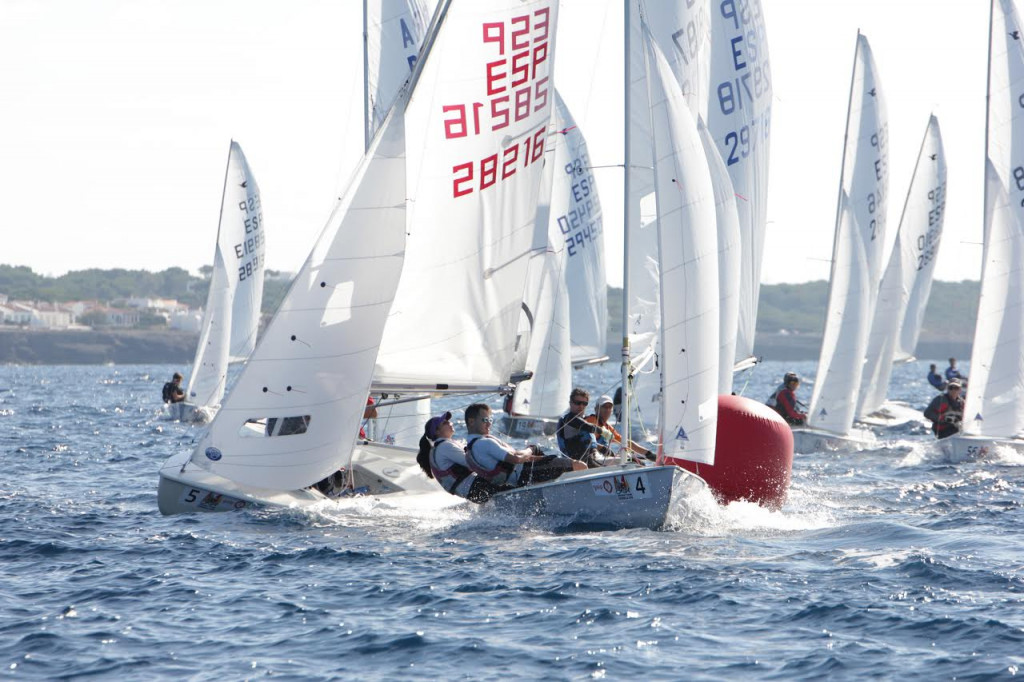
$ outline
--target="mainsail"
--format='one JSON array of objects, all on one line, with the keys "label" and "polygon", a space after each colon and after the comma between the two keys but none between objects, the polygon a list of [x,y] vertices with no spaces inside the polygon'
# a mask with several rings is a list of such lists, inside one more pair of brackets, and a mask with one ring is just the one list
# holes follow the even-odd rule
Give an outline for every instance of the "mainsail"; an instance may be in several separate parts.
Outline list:
[{"label": "mainsail", "polygon": [[708,114],[708,127],[731,178],[739,218],[741,249],[741,273],[739,291],[739,315],[735,353],[737,363],[753,356],[762,256],[766,233],[772,81],[764,16],[760,0],[750,0],[746,2],[714,2],[710,13],[711,39],[710,86]]},{"label": "mainsail", "polygon": [[[306,487],[349,462],[371,381],[393,376],[422,378],[435,387],[454,375],[455,382],[505,379],[510,359],[538,193],[550,105],[549,88],[557,7],[552,0],[488,0],[439,6],[416,71],[373,140],[351,183],[222,409],[190,460],[236,483],[275,491]],[[251,426],[266,417],[292,424],[292,435],[266,437]],[[517,291],[514,305],[503,301],[508,288]],[[385,367],[397,369],[391,374],[378,363],[389,343]]]},{"label": "mainsail", "polygon": [[255,348],[260,318],[263,290],[265,249],[266,245],[260,192],[239,144],[231,140],[225,176],[212,275],[198,344],[186,393],[186,402],[194,407],[209,409],[219,405],[224,395],[229,362],[246,360]]},{"label": "mainsail", "polygon": [[1024,117],[1020,115],[1019,94],[1024,86],[1024,50],[1020,15],[1013,0],[993,0],[991,9],[985,174],[984,255],[980,299],[972,353],[963,427],[966,434],[1007,438],[1024,438],[1024,267],[1024,206],[1021,202],[1024,188]]},{"label": "mainsail", "polygon": [[943,224],[946,187],[946,165],[937,118],[931,115],[921,146],[894,246],[880,286],[867,347],[865,368],[862,379],[857,416],[862,418],[880,408],[885,400],[894,362],[898,359],[901,341],[908,345],[903,358],[909,358],[915,347],[930,289]]}]

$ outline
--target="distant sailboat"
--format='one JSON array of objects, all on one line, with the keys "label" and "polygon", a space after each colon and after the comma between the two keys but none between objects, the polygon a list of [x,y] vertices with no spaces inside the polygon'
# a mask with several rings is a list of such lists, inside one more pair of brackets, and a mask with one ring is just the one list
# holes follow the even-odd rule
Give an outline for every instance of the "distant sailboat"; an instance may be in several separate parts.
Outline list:
[{"label": "distant sailboat", "polygon": [[939,441],[944,451],[955,461],[978,458],[1001,446],[1024,453],[1024,266],[1024,205],[1022,195],[1024,183],[1024,118],[1019,113],[1019,95],[1024,89],[1024,51],[1021,15],[1014,0],[992,0],[990,12],[984,201],[984,252],[980,299],[970,366],[970,377],[962,423],[963,433]]},{"label": "distant sailboat", "polygon": [[207,423],[216,414],[225,393],[229,363],[246,360],[255,348],[262,305],[266,241],[260,192],[239,144],[231,140],[225,176],[213,269],[198,343],[184,402],[171,405],[176,417],[184,421]]},{"label": "distant sailboat", "polygon": [[[883,408],[893,368],[893,362],[912,359],[928,299],[943,226],[946,191],[946,163],[938,121],[933,114],[929,120],[915,166],[896,239],[880,288],[866,354],[866,362],[860,390],[857,417],[862,421]],[[919,417],[921,413],[907,406],[890,405],[882,417],[889,419],[910,413]]]},{"label": "distant sailboat", "polygon": [[874,438],[870,432],[853,428],[860,384],[880,273],[888,188],[887,117],[876,68],[867,39],[858,31],[850,93],[838,202],[828,306],[820,356],[806,427],[793,428],[795,452],[803,453],[821,450],[854,449],[870,444]]}]

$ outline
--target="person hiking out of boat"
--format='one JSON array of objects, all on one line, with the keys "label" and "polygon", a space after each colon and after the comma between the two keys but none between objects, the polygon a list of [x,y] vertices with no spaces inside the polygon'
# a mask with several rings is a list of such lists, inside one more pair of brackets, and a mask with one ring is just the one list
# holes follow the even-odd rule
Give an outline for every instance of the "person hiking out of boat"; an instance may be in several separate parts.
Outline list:
[{"label": "person hiking out of boat", "polygon": [[608,429],[586,421],[583,415],[589,402],[589,392],[582,388],[577,387],[572,389],[569,399],[569,410],[559,418],[556,428],[557,443],[560,451],[571,459],[583,462],[590,468],[602,466],[596,456],[599,452],[597,436],[604,436],[606,442],[610,442],[612,437]]},{"label": "person hiking out of boat", "polygon": [[948,383],[946,393],[935,396],[924,412],[924,417],[933,422],[932,429],[938,439],[946,438],[959,432],[962,420],[964,401],[962,395],[962,386],[959,380],[954,379]]},{"label": "person hiking out of boat", "polygon": [[784,420],[792,426],[801,426],[805,424],[807,415],[799,409],[799,402],[796,397],[796,391],[800,383],[799,376],[793,372],[787,372],[783,378],[783,382],[775,391],[766,403],[780,414]]},{"label": "person hiking out of boat", "polygon": [[937,371],[937,364],[931,364],[929,372],[927,376],[928,382],[937,390],[941,392],[945,392],[947,385],[947,381]]},{"label": "person hiking out of boat", "polygon": [[183,375],[177,372],[172,375],[172,380],[164,384],[162,390],[162,398],[164,403],[172,404],[181,402],[185,400],[185,393],[181,387],[181,383],[183,379]]},{"label": "person hiking out of boat", "polygon": [[581,470],[587,468],[582,463],[555,455],[545,455],[537,445],[529,445],[526,449],[517,450],[490,434],[493,421],[490,407],[484,403],[473,403],[465,409],[465,421],[469,436],[466,447],[466,462],[471,470],[480,477],[496,486],[517,487],[552,480],[571,470]]},{"label": "person hiking out of boat", "polygon": [[446,492],[476,503],[484,503],[495,493],[509,488],[505,486],[496,485],[474,473],[469,467],[466,455],[466,442],[453,439],[454,427],[451,421],[452,413],[447,411],[426,421],[423,435],[420,440],[417,461],[427,476],[436,480]]},{"label": "person hiking out of boat", "polygon": [[960,372],[956,366],[957,362],[955,357],[949,357],[949,365],[945,370],[945,376],[947,381],[951,381],[955,379],[961,382],[961,384],[965,382],[967,378],[963,375]]},{"label": "person hiking out of boat", "polygon": [[376,419],[378,415],[374,400],[372,396],[368,396],[366,406],[364,409],[363,420],[360,425],[359,438],[365,440],[367,439],[367,435],[365,429],[369,419]]},{"label": "person hiking out of boat", "polygon": [[[623,440],[621,436],[614,427],[609,424],[609,420],[612,414],[614,403],[613,399],[606,395],[602,395],[597,400],[594,414],[588,415],[584,420],[603,429],[611,435],[607,439],[604,432],[596,435],[597,447],[602,454],[608,455],[613,454],[610,447],[613,442],[622,444]],[[656,454],[650,450],[631,440],[629,444],[629,450],[634,453],[652,461],[656,461]]]}]

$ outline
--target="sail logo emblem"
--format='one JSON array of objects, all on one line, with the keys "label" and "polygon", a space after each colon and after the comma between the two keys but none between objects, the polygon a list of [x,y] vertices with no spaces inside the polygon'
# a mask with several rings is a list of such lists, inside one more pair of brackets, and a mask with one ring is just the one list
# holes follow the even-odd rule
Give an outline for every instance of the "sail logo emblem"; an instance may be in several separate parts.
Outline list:
[{"label": "sail logo emblem", "polygon": [[984,421],[984,420],[981,414],[979,413],[977,413],[974,419],[977,421]]},{"label": "sail logo emblem", "polygon": [[683,428],[680,426],[675,437],[676,440],[685,441],[689,440],[688,436]]},{"label": "sail logo emblem", "polygon": [[206,457],[212,461],[219,461],[222,457],[222,452],[215,447],[208,447],[205,452]]},{"label": "sail logo emblem", "polygon": [[827,412],[825,408],[822,408],[819,413],[820,418],[821,417],[825,417],[827,416]]}]

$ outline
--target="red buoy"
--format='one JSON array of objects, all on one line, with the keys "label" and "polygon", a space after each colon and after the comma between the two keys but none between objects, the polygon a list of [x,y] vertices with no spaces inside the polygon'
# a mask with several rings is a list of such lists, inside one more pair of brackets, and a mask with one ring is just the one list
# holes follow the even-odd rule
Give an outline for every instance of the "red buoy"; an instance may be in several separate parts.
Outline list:
[{"label": "red buoy", "polygon": [[774,509],[780,508],[785,502],[791,479],[794,442],[791,428],[773,409],[764,404],[747,398],[723,394],[718,400],[718,414],[715,464],[710,465],[672,459],[668,460],[702,477],[722,503],[743,500],[751,501]]}]

